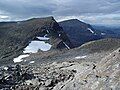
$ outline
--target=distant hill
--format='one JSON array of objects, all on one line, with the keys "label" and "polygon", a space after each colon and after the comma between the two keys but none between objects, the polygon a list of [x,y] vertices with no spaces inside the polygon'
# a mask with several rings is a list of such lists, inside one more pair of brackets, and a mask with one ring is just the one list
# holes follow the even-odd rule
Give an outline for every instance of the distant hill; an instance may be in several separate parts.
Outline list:
[{"label": "distant hill", "polygon": [[94,41],[89,42],[84,44],[79,47],[80,50],[85,50],[91,52],[97,52],[106,51],[115,50],[120,47],[120,39],[112,38],[105,38],[107,39],[102,39]]},{"label": "distant hill", "polygon": [[60,22],[59,23],[60,26],[64,28],[63,29],[66,33],[71,41],[74,45],[76,47],[77,47],[87,42],[94,40],[101,39],[102,38],[101,31],[98,31],[94,29],[91,25],[83,22],[76,19],[70,19],[72,20],[68,20]]}]

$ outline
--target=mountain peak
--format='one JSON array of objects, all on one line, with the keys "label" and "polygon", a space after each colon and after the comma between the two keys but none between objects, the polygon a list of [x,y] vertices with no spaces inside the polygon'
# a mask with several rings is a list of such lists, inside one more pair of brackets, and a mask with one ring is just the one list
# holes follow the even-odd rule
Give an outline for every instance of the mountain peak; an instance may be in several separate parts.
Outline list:
[{"label": "mountain peak", "polygon": [[60,23],[64,23],[62,22],[66,23],[70,23],[81,24],[87,24],[77,19],[70,19],[68,20],[67,20],[59,22]]},{"label": "mountain peak", "polygon": [[53,16],[49,16],[49,17],[37,18],[32,18],[24,21],[28,21],[39,20],[51,20],[55,21],[54,17]]},{"label": "mountain peak", "polygon": [[81,21],[77,19],[68,19],[70,20],[65,20],[68,21]]}]

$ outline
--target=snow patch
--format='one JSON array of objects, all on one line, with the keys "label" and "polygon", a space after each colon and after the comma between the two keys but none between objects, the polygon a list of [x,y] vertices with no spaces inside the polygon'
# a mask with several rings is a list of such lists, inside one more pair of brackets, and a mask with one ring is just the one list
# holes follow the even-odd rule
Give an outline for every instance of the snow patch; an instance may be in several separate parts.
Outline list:
[{"label": "snow patch", "polygon": [[24,50],[23,52],[26,53],[37,53],[37,52],[39,49],[43,51],[47,51],[51,49],[50,48],[53,46],[48,43],[43,42],[45,41],[32,41]]},{"label": "snow patch", "polygon": [[21,62],[23,61],[23,58],[30,56],[27,54],[25,55],[21,55],[16,58],[13,59],[14,63]]},{"label": "snow patch", "polygon": [[20,24],[20,22],[17,22],[17,24]]},{"label": "snow patch", "polygon": [[50,34],[49,30],[46,30],[48,34],[49,32]]},{"label": "snow patch", "polygon": [[30,61],[30,65],[31,64],[35,63],[35,61]]},{"label": "snow patch", "polygon": [[87,57],[88,56],[79,56],[75,57],[75,59],[83,59]]},{"label": "snow patch", "polygon": [[87,29],[92,33],[94,33],[94,31],[90,28]]},{"label": "snow patch", "polygon": [[61,35],[62,34],[59,34],[59,38]]},{"label": "snow patch", "polygon": [[107,35],[105,33],[101,33],[101,35]]},{"label": "snow patch", "polygon": [[64,42],[63,42],[65,46],[69,49],[71,48]]},{"label": "snow patch", "polygon": [[49,35],[45,34],[44,37],[36,37],[40,40],[49,40],[51,38],[46,37]]},{"label": "snow patch", "polygon": [[49,35],[45,34],[44,37],[47,37]]},{"label": "snow patch", "polygon": [[45,37],[36,37],[40,40],[49,40],[51,38],[48,38],[44,36]]},{"label": "snow patch", "polygon": [[8,70],[8,67],[4,67],[4,70]]}]

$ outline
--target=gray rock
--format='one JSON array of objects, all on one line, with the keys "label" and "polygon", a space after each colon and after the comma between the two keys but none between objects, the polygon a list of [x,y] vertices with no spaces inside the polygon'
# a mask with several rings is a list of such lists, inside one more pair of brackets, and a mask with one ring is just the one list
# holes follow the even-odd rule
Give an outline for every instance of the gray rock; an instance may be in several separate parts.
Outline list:
[{"label": "gray rock", "polygon": [[50,79],[45,82],[45,86],[51,86],[53,82],[52,83],[52,79]]},{"label": "gray rock", "polygon": [[47,88],[42,86],[38,89],[41,90],[47,90]]},{"label": "gray rock", "polygon": [[31,85],[36,86],[40,85],[40,83],[37,79],[33,79],[31,80],[26,80],[25,82],[27,85]]}]

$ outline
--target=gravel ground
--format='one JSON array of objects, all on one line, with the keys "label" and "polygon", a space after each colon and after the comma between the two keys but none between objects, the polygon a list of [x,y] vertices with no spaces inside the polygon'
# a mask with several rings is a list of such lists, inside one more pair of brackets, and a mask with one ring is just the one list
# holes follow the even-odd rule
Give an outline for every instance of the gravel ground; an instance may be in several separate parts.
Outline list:
[{"label": "gravel ground", "polygon": [[[40,64],[41,63],[38,64],[20,65],[4,66],[0,68],[0,74],[1,72],[0,79],[0,89],[7,90],[119,90],[120,88],[120,49],[118,49],[111,53],[107,53],[97,54],[99,53],[90,54],[86,57],[87,56],[82,57],[82,59],[76,58],[79,60],[72,60],[72,59],[68,61],[58,61],[48,62]],[[94,62],[96,61],[92,60],[96,58],[101,60],[96,60],[99,62]],[[106,55],[105,57],[103,56]]]}]

